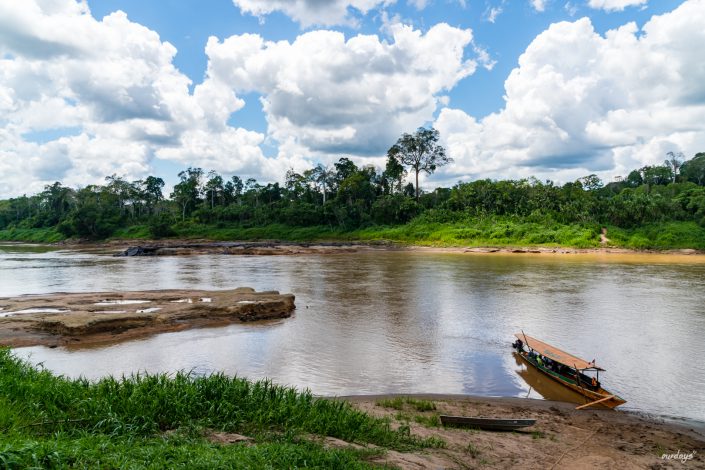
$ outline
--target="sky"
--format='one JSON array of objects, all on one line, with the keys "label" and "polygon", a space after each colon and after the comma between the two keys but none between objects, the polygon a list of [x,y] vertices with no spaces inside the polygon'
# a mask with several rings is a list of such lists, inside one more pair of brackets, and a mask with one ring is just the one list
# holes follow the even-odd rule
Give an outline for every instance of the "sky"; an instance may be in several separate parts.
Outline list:
[{"label": "sky", "polygon": [[667,152],[682,152],[688,159],[705,147],[705,1],[605,0],[0,0],[0,199],[35,193],[57,180],[74,187],[103,183],[106,176],[115,174],[133,181],[157,174],[173,185],[179,172],[191,166],[266,182],[282,181],[288,168],[301,172],[320,163],[330,166],[341,157],[383,168],[387,151],[403,133],[430,126],[439,130],[441,142],[455,162],[422,179],[425,188],[484,178],[500,179],[539,178],[563,183],[593,173],[608,181],[645,165],[662,164]]}]

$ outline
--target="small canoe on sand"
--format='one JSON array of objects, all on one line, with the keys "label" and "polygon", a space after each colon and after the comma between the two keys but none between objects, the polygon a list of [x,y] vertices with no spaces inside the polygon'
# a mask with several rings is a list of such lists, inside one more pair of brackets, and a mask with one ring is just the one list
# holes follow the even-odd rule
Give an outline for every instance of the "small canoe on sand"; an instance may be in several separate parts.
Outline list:
[{"label": "small canoe on sand", "polygon": [[495,418],[469,417],[440,415],[441,423],[445,426],[467,427],[495,431],[510,431],[534,425],[537,420],[531,419],[517,419]]}]

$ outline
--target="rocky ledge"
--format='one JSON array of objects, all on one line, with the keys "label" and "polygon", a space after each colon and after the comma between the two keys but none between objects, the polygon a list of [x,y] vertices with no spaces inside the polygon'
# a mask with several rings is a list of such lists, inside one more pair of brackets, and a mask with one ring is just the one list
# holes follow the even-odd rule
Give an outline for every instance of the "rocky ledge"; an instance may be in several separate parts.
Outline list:
[{"label": "rocky ledge", "polygon": [[38,296],[24,296],[12,298],[0,298],[0,346],[14,347],[36,345],[52,346],[78,344],[84,345],[108,342],[116,342],[167,331],[173,331],[196,327],[225,325],[229,323],[276,319],[290,317],[295,307],[293,294],[281,294],[276,291],[256,292],[250,288],[239,288],[232,290],[216,291],[194,290],[168,290],[129,292],[66,293]]},{"label": "rocky ledge", "polygon": [[211,254],[250,255],[286,255],[319,254],[352,253],[373,249],[390,248],[390,244],[382,243],[368,244],[340,242],[301,243],[287,242],[187,242],[176,240],[166,240],[161,243],[148,243],[131,246],[113,256],[169,256]]}]

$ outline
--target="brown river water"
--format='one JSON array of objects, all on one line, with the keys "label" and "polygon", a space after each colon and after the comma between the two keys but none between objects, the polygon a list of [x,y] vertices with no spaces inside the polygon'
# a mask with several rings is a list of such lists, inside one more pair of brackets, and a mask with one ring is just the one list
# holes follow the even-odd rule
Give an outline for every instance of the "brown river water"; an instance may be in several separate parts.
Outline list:
[{"label": "brown river water", "polygon": [[166,333],[135,341],[87,349],[33,347],[16,349],[16,353],[57,373],[92,378],[141,372],[171,372],[182,370],[203,374],[218,371],[254,379],[267,378],[325,395],[401,393],[434,393],[569,399],[560,388],[528,372],[508,346],[520,330],[607,368],[601,383],[628,401],[624,408],[652,414],[705,421],[705,260],[703,256],[492,254],[376,251],[330,255],[268,256],[207,255],[186,257],[122,258],[36,246],[0,244],[0,297],[55,292],[115,291],[177,288],[200,289],[224,289],[242,286],[295,293],[297,309],[293,317],[277,321]]}]

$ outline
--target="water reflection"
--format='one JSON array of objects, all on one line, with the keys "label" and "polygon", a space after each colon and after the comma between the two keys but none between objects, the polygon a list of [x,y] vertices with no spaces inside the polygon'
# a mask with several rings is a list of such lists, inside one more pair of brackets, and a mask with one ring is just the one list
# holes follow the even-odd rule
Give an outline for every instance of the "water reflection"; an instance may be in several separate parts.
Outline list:
[{"label": "water reflection", "polygon": [[213,255],[190,257],[122,258],[64,251],[6,251],[0,252],[0,296],[59,291],[109,291],[174,288],[221,289],[242,286],[296,293],[297,310],[293,318],[270,323],[168,333],[138,341],[85,350],[26,348],[18,352],[62,374],[94,378],[109,374],[189,370],[199,373],[218,371],[310,388],[317,394],[404,393],[463,393],[499,396],[525,396],[530,389],[520,374],[508,346],[519,329],[582,357],[595,358],[608,369],[603,384],[629,401],[627,406],[652,412],[705,420],[705,406],[701,392],[705,387],[705,364],[701,347],[705,326],[705,263],[644,264],[642,259],[569,256],[506,255],[480,256],[456,254],[378,252],[343,255],[275,257]]},{"label": "water reflection", "polygon": [[560,385],[553,380],[532,367],[528,366],[518,353],[514,352],[512,354],[517,367],[515,370],[517,374],[525,383],[529,385],[530,389],[527,393],[526,397],[533,398],[542,398],[557,401],[571,402],[581,404],[588,402],[585,397],[566,387]]}]

